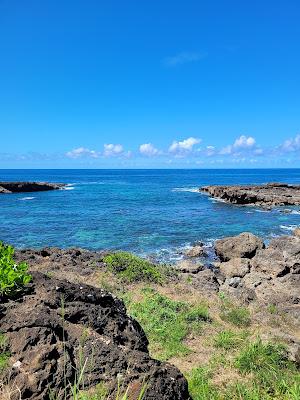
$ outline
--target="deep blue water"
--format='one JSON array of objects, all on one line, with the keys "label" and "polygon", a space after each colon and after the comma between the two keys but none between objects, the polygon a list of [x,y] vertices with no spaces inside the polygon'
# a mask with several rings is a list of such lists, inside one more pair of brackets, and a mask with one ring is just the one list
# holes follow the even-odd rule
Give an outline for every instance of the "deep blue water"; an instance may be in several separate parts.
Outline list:
[{"label": "deep blue water", "polygon": [[199,186],[211,184],[254,184],[274,181],[300,184],[300,169],[275,169],[273,170],[0,170],[0,180],[21,180],[63,182],[71,185],[68,190],[35,193],[0,195],[0,240],[10,243],[18,247],[31,247],[54,246],[65,247],[76,246],[92,249],[123,249],[141,254],[159,252],[167,257],[181,247],[198,240],[208,242],[214,239],[247,231],[269,238],[274,235],[289,233],[294,226],[300,225],[299,207],[295,207],[292,214],[280,213],[278,209],[266,213],[257,208],[233,206],[212,200],[196,191]]}]

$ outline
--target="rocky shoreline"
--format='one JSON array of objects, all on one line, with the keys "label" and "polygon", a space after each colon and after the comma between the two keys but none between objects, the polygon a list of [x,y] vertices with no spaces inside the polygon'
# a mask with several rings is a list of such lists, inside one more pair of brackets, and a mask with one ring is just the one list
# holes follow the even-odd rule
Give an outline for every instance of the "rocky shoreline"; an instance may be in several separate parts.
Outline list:
[{"label": "rocky shoreline", "polygon": [[[129,316],[122,300],[111,293],[118,287],[116,293],[132,293],[140,288],[134,284],[120,287],[118,279],[111,273],[105,261],[109,252],[90,251],[77,248],[69,249],[46,248],[39,250],[28,249],[17,250],[15,256],[16,262],[24,261],[29,265],[33,280],[22,296],[12,300],[1,299],[0,318],[1,332],[7,335],[10,345],[11,378],[28,400],[46,399],[49,389],[55,389],[59,396],[63,396],[64,390],[63,381],[66,374],[68,381],[73,382],[80,367],[78,359],[88,360],[85,373],[91,387],[106,383],[112,396],[115,392],[117,379],[122,375],[123,383],[129,390],[129,398],[136,399],[145,381],[148,385],[144,400],[190,400],[187,381],[177,366],[156,360],[149,355],[148,340],[140,324]],[[174,272],[165,283],[151,286],[157,290],[181,292],[209,299],[216,304],[223,295],[255,311],[256,324],[267,324],[269,306],[290,322],[276,328],[271,326],[272,334],[287,344],[291,359],[300,364],[300,230],[296,229],[293,235],[274,238],[267,246],[262,239],[246,232],[237,236],[215,240],[214,247],[216,261],[212,264],[203,262],[204,247],[200,242],[186,252],[182,261],[172,268]],[[103,278],[108,277],[109,283]]]},{"label": "rocky shoreline", "polygon": [[220,185],[205,186],[200,188],[200,191],[208,194],[212,197],[232,204],[241,205],[252,205],[268,207],[281,206],[287,206],[300,205],[300,185],[292,185],[281,183],[271,183],[263,185],[237,186],[232,185],[228,186]]},{"label": "rocky shoreline", "polygon": [[0,194],[4,194],[32,192],[34,192],[56,190],[62,189],[66,187],[66,184],[60,183],[38,182],[0,182]]}]

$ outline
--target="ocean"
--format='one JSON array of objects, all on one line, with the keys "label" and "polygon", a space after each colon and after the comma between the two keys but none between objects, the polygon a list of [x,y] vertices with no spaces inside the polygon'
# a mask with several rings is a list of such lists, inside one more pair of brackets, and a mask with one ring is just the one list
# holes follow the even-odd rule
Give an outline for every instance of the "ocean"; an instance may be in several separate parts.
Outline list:
[{"label": "ocean", "polygon": [[209,246],[215,239],[248,231],[260,236],[267,240],[277,235],[288,234],[296,227],[300,225],[300,207],[291,207],[292,213],[282,213],[277,207],[269,212],[256,207],[233,206],[212,199],[198,191],[199,186],[214,184],[256,184],[270,182],[283,182],[300,184],[300,169],[276,169],[220,170],[73,170],[0,170],[0,181],[44,181],[68,183],[67,190],[0,195],[0,240],[20,248],[59,247],[79,247],[98,250],[107,249],[127,250],[140,255],[148,255],[164,261],[179,259],[182,249],[198,241],[203,242]]}]

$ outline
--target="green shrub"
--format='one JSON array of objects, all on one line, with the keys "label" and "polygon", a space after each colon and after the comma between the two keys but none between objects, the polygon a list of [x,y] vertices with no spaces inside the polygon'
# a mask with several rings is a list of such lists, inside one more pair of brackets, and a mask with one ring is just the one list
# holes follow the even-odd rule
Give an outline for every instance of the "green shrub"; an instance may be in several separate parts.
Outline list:
[{"label": "green shrub", "polygon": [[184,302],[172,300],[156,292],[152,289],[143,289],[143,298],[138,302],[127,301],[128,310],[130,314],[139,321],[145,331],[150,343],[150,349],[154,352],[156,357],[165,360],[178,355],[184,355],[190,352],[189,348],[183,342],[189,332],[199,329],[202,323],[209,319],[207,308],[201,305],[197,306],[192,306]]},{"label": "green shrub", "polygon": [[121,251],[123,252],[119,252],[105,256],[103,260],[111,271],[116,274],[120,277],[127,281],[131,282],[138,281],[146,281],[156,283],[162,283],[164,280],[164,274],[162,268],[146,260],[136,256],[130,253]]},{"label": "green shrub", "polygon": [[18,264],[13,260],[14,250],[12,246],[6,245],[0,242],[0,295],[11,296],[15,295],[19,291],[23,289],[24,285],[28,284],[31,280],[31,275],[27,274],[28,267],[26,263],[22,262]]}]

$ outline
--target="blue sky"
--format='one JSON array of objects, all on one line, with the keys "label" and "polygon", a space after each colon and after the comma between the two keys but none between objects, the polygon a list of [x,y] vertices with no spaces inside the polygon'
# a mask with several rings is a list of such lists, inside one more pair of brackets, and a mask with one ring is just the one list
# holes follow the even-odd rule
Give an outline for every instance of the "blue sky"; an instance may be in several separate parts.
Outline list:
[{"label": "blue sky", "polygon": [[133,168],[300,167],[300,4],[298,0],[275,1],[205,1],[193,0],[152,1],[30,0],[0,0],[0,135],[1,139],[0,168]]}]

